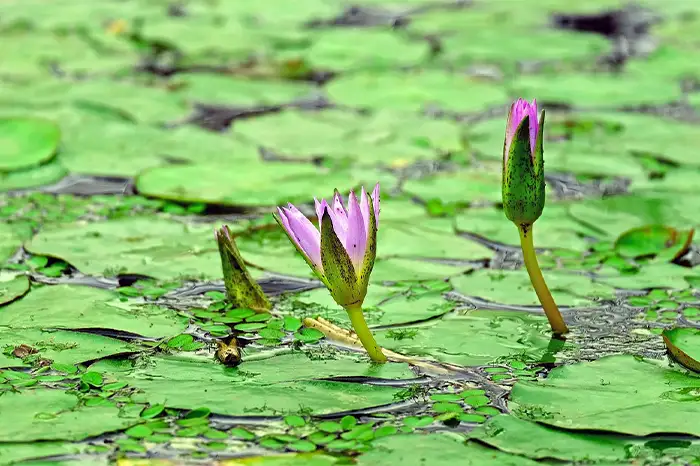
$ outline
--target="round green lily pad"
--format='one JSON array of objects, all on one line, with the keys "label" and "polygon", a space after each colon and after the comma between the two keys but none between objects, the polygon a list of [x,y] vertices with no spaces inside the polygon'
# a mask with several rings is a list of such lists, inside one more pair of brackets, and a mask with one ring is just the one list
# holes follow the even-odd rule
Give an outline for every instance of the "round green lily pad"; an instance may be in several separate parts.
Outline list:
[{"label": "round green lily pad", "polygon": [[13,118],[0,118],[0,171],[12,171],[37,165],[47,161],[54,156],[60,140],[60,131],[57,125],[51,121],[39,118],[17,117]]},{"label": "round green lily pad", "polygon": [[615,249],[621,255],[627,257],[637,257],[660,254],[662,252],[671,259],[683,253],[688,248],[693,237],[694,230],[680,231],[674,228],[661,225],[651,225],[647,226],[634,228],[622,234],[615,242]]},{"label": "round green lily pad", "polygon": [[346,171],[338,170],[328,172],[308,164],[278,163],[269,163],[242,160],[232,162],[229,167],[225,164],[197,165],[177,165],[160,167],[148,170],[137,177],[136,185],[139,192],[143,195],[171,200],[191,202],[204,202],[235,206],[250,207],[271,206],[284,204],[288,201],[310,201],[315,195],[319,197],[327,196],[336,188],[345,191],[354,184]]},{"label": "round green lily pad", "polygon": [[23,274],[18,275],[2,272],[0,275],[0,306],[13,301],[26,294],[29,290],[30,284],[28,276]]}]

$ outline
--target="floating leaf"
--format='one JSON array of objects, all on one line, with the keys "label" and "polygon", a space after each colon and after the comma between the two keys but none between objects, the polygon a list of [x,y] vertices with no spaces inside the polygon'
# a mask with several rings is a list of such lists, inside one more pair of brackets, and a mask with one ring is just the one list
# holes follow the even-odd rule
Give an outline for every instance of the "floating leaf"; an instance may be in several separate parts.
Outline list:
[{"label": "floating leaf", "polygon": [[517,382],[512,391],[510,409],[519,416],[548,425],[574,430],[609,431],[642,436],[657,433],[684,433],[700,436],[700,425],[695,420],[700,414],[700,378],[689,375],[685,371],[668,366],[668,362],[621,355],[605,357],[596,361],[558,367],[552,370],[546,379],[535,382]]},{"label": "floating leaf", "polygon": [[694,328],[674,328],[664,330],[662,336],[667,349],[674,359],[687,368],[696,372],[700,372],[700,329]]},{"label": "floating leaf", "polygon": [[633,258],[660,254],[670,259],[674,259],[684,254],[689,248],[693,238],[694,230],[680,231],[674,228],[662,225],[651,225],[643,227],[635,228],[627,231],[618,237],[615,243],[615,249],[621,256]]},{"label": "floating leaf", "polygon": [[44,119],[21,117],[15,118],[0,118],[0,173],[38,165],[47,161],[54,155],[59,143],[60,135],[59,127],[52,122]]}]

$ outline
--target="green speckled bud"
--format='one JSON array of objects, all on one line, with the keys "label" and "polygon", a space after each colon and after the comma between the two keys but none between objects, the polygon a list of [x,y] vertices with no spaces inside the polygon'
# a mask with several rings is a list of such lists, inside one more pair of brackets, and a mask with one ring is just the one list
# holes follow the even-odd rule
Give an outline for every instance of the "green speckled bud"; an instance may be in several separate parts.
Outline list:
[{"label": "green speckled bud", "polygon": [[215,231],[215,236],[219,249],[227,298],[234,307],[250,308],[258,312],[269,312],[272,306],[257,282],[251,276],[236,245],[235,241],[226,225]]},{"label": "green speckled bud", "polygon": [[545,202],[545,189],[543,151],[544,110],[542,111],[537,122],[537,109],[535,100],[531,105],[520,98],[512,107],[509,115],[504,146],[502,185],[502,199],[506,217],[518,226],[531,225],[541,216]]}]

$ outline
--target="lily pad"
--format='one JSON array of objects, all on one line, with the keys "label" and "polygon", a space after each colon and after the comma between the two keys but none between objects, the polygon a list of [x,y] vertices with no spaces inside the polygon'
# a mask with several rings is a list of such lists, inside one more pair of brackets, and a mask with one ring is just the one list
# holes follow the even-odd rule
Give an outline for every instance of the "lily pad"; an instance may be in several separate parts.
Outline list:
[{"label": "lily pad", "polygon": [[696,372],[700,372],[700,329],[692,328],[676,328],[664,330],[662,334],[664,342],[669,352],[675,360],[687,368]]},{"label": "lily pad", "polygon": [[313,37],[310,46],[303,51],[303,57],[314,68],[339,71],[355,71],[365,69],[376,70],[416,65],[429,58],[429,43],[396,31],[375,29],[370,30],[346,28],[340,29],[335,28],[321,31]]},{"label": "lily pad", "polygon": [[291,163],[267,163],[260,161],[239,161],[231,170],[222,170],[221,165],[178,165],[156,168],[140,174],[136,182],[137,189],[143,195],[171,200],[190,202],[204,202],[244,207],[270,207],[288,202],[309,201],[315,195],[319,197],[332,193],[335,188],[347,190],[355,184],[347,172],[336,170],[329,172],[310,165]]},{"label": "lily pad", "polygon": [[[88,40],[79,33],[63,33],[34,30],[30,27],[20,28],[5,32],[4,38],[17,46],[3,50],[0,60],[13,76],[22,76],[24,82],[28,78],[35,80],[44,79],[49,82],[49,65],[53,64],[64,73],[111,73],[128,68],[137,58],[135,51],[126,43],[112,42],[108,47],[93,38],[93,46],[88,45]],[[83,10],[78,14],[71,14],[63,10],[56,10],[52,14],[38,7],[34,11],[33,19],[37,16],[47,17],[52,16],[63,16],[74,19],[87,13]],[[9,17],[3,20],[8,24],[13,24]],[[74,22],[66,26],[77,26]]]},{"label": "lily pad", "polygon": [[380,108],[418,113],[430,106],[436,106],[445,110],[468,112],[482,111],[492,107],[507,104],[508,97],[502,88],[494,84],[482,82],[464,75],[448,73],[436,70],[423,70],[411,72],[363,72],[345,76],[331,82],[326,88],[332,100],[344,105],[374,109]]},{"label": "lily pad", "polygon": [[[187,319],[170,310],[152,305],[126,303],[119,300],[117,294],[110,291],[83,286],[56,285],[36,289],[23,298],[0,309],[0,327],[5,326],[11,327],[15,331],[22,329],[100,329],[127,332],[147,337],[156,337],[173,336],[183,332],[187,324]],[[99,340],[92,340],[95,344],[99,344]]]},{"label": "lily pad", "polygon": [[[161,403],[174,408],[189,409],[204,406],[219,414],[257,416],[284,413],[295,413],[302,409],[310,409],[315,414],[324,414],[364,408],[390,403],[399,389],[391,387],[358,383],[323,381],[318,379],[340,376],[410,379],[414,376],[405,364],[390,364],[377,368],[370,367],[366,361],[349,358],[342,358],[338,360],[313,360],[301,354],[291,354],[247,362],[239,368],[227,368],[208,358],[194,357],[189,358],[173,357],[154,358],[148,367],[117,373],[119,378],[140,389],[144,393],[139,397],[152,404]],[[101,361],[90,368],[109,373],[113,365],[108,361]],[[208,386],[206,392],[198,389],[203,383]],[[123,366],[114,368],[123,371]]]},{"label": "lily pad", "polygon": [[[32,354],[39,358],[52,361],[58,364],[73,365],[102,358],[116,354],[134,352],[138,349],[136,346],[108,337],[86,333],[57,330],[51,331],[45,331],[29,328],[21,330],[0,330],[0,340],[5,349],[26,345],[32,349]],[[26,365],[21,358],[13,357],[0,353],[0,368],[9,367],[21,367]]]},{"label": "lily pad", "polygon": [[466,238],[462,238],[451,232],[446,232],[432,228],[430,224],[418,225],[415,219],[411,221],[390,221],[382,222],[378,232],[377,243],[377,258],[401,257],[408,258],[417,258],[477,260],[492,256],[492,252],[486,247],[476,242]]},{"label": "lily pad", "polygon": [[22,236],[16,227],[5,222],[0,224],[0,263],[3,263],[13,256],[21,246],[22,240]]},{"label": "lily pad", "polygon": [[634,290],[656,288],[682,289],[687,288],[689,281],[688,269],[677,264],[662,262],[652,262],[643,266],[634,272],[622,274],[617,270],[611,267],[607,268],[603,268],[597,273],[596,282],[620,289]]},{"label": "lily pad", "polygon": [[697,402],[700,395],[700,379],[685,372],[671,367],[664,361],[646,359],[625,355],[605,357],[596,361],[563,366],[553,369],[547,379],[536,382],[518,382],[512,389],[510,408],[521,417],[556,427],[572,430],[594,430],[643,436],[658,433],[683,433],[700,436],[700,426],[695,420],[700,413],[700,406]]},{"label": "lily pad", "polygon": [[16,117],[17,118],[0,118],[0,171],[11,171],[38,165],[47,161],[54,156],[60,139],[60,132],[58,128],[53,122],[41,119]]},{"label": "lily pad", "polygon": [[0,272],[0,305],[4,305],[15,300],[25,295],[29,291],[30,285],[29,278],[23,274],[17,275]]},{"label": "lily pad", "polygon": [[451,202],[465,206],[471,203],[479,204],[486,201],[493,203],[501,201],[501,174],[493,171],[482,171],[470,170],[466,171],[439,173],[432,177],[406,181],[403,187],[405,192],[415,196],[427,202],[434,199],[438,199],[443,202]]},{"label": "lily pad", "polygon": [[11,464],[33,460],[39,460],[45,458],[63,455],[68,455],[77,454],[86,449],[82,445],[70,442],[50,441],[41,441],[43,442],[21,443],[5,443],[0,446],[0,461],[4,464]]},{"label": "lily pad", "polygon": [[[593,230],[582,222],[578,222],[568,214],[571,203],[548,203],[542,215],[534,227],[534,242],[536,248],[557,248],[581,251],[586,250],[590,243],[583,236],[594,237],[601,236],[600,232]],[[493,208],[480,208],[456,215],[455,224],[457,231],[476,234],[488,240],[505,244],[520,249],[518,230],[516,226],[506,220],[502,210]]]},{"label": "lily pad", "polygon": [[151,217],[132,217],[92,223],[81,222],[47,227],[24,246],[34,254],[62,258],[85,274],[94,275],[124,273],[132,273],[145,275],[160,279],[174,279],[182,276],[220,278],[221,268],[217,245],[212,233],[214,226],[181,223],[164,219],[155,219]]},{"label": "lily pad", "polygon": [[432,358],[444,362],[466,366],[476,366],[490,363],[502,357],[527,354],[531,358],[537,359],[546,352],[550,339],[546,318],[522,312],[472,311],[461,315],[451,315],[422,325],[377,331],[375,332],[378,343],[382,346],[402,354]]},{"label": "lily pad", "polygon": [[[403,324],[421,321],[441,316],[451,311],[457,307],[457,303],[446,301],[439,292],[428,292],[418,295],[399,293],[378,285],[368,287],[368,295],[363,304],[363,312],[366,320],[370,327]],[[294,297],[301,303],[316,305],[310,310],[308,315],[321,317],[341,323],[348,328],[350,322],[345,310],[335,303],[327,289],[319,288]],[[320,306],[321,312],[319,310],[316,306]]]},{"label": "lily pad", "polygon": [[438,157],[438,151],[446,152],[459,150],[461,146],[459,127],[453,123],[412,116],[399,115],[392,112],[379,112],[370,118],[340,110],[326,110],[319,113],[287,111],[258,118],[239,121],[234,127],[234,134],[246,142],[255,144],[291,157],[322,157],[341,161],[346,159],[366,163],[379,162],[383,165],[404,165],[419,159],[432,159]]},{"label": "lily pad", "polygon": [[[476,296],[498,304],[541,307],[532,285],[528,273],[524,270],[476,270],[472,273],[451,279],[456,291],[466,296]],[[583,275],[552,270],[548,270],[544,272],[545,279],[556,302],[561,306],[589,307],[595,305],[594,299],[611,299],[615,296],[613,288],[602,283],[598,283]]]},{"label": "lily pad", "polygon": [[55,160],[46,164],[25,170],[16,171],[7,173],[0,173],[0,191],[8,191],[32,188],[48,185],[56,182],[60,180],[68,174],[67,169]]},{"label": "lily pad", "polygon": [[0,426],[0,442],[23,442],[41,440],[81,440],[108,432],[121,430],[142,421],[137,415],[142,407],[131,405],[121,410],[115,406],[99,406],[87,407],[81,404],[77,396],[59,390],[41,389],[5,393],[0,398],[0,410],[6,420]]},{"label": "lily pad", "polygon": [[523,457],[512,455],[488,448],[475,443],[465,443],[464,438],[436,433],[425,435],[418,434],[410,435],[398,435],[383,438],[372,443],[374,448],[360,457],[358,462],[359,466],[367,466],[384,463],[391,464],[400,464],[406,466],[422,466],[433,463],[431,462],[463,466],[535,466],[539,463]]},{"label": "lily pad", "polygon": [[[440,59],[456,65],[500,65],[510,72],[515,72],[518,64],[525,63],[550,62],[557,60],[591,60],[606,52],[611,46],[601,37],[538,27],[532,29],[518,28],[509,28],[510,33],[504,36],[500,29],[503,19],[498,17],[490,27],[470,27],[465,24],[460,25],[457,31],[445,36],[443,45],[447,52]],[[523,40],[524,35],[528,37],[527,41]],[[453,11],[447,14],[454,15]]]},{"label": "lily pad", "polygon": [[589,108],[596,106],[616,107],[638,105],[651,105],[675,102],[681,97],[681,90],[675,82],[670,81],[666,82],[660,81],[654,77],[642,74],[633,75],[629,73],[619,74],[603,74],[587,75],[582,73],[572,74],[557,73],[555,80],[552,75],[542,74],[536,76],[525,75],[518,78],[512,83],[514,94],[529,99],[535,96],[545,102],[567,104],[578,107]]},{"label": "lily pad", "polygon": [[224,459],[218,463],[223,466],[317,466],[336,466],[340,460],[336,457],[324,454],[313,453],[311,454],[294,454],[270,455],[242,458]]},{"label": "lily pad", "polygon": [[248,106],[277,105],[289,102],[312,93],[313,87],[306,83],[287,81],[258,80],[222,74],[194,73],[183,72],[171,77],[171,85],[175,90],[174,94],[191,103],[200,103],[223,104],[239,107]]},{"label": "lily pad", "polygon": [[143,125],[137,125],[121,121],[106,121],[102,118],[78,116],[61,124],[66,134],[60,158],[62,164],[71,171],[77,173],[108,176],[134,176],[146,170],[168,165],[173,162],[186,163],[196,162],[203,159],[213,163],[243,163],[257,159],[257,153],[255,149],[225,136],[211,133],[196,127],[185,127],[169,130]]},{"label": "lily pad", "polygon": [[695,230],[679,231],[673,228],[662,225],[651,225],[649,226],[635,228],[624,233],[615,241],[615,249],[620,255],[633,258],[663,253],[663,256],[672,259],[681,255],[689,248]]},{"label": "lily pad", "polygon": [[570,215],[577,220],[598,230],[600,237],[608,236],[612,239],[616,238],[631,228],[647,225],[658,224],[685,230],[690,226],[695,224],[695,220],[689,213],[691,206],[698,202],[698,197],[691,195],[685,195],[681,196],[673,193],[647,191],[625,196],[615,196],[602,199],[572,204],[569,209]]},{"label": "lily pad", "polygon": [[508,415],[498,415],[487,420],[485,424],[470,432],[469,437],[508,453],[522,455],[536,460],[551,459],[566,461],[582,462],[595,461],[622,462],[630,458],[630,450],[633,446],[638,451],[645,441],[640,439],[606,434],[586,433],[553,428]]},{"label": "lily pad", "polygon": [[452,264],[447,261],[440,261],[418,260],[395,257],[387,259],[378,259],[375,263],[373,271],[370,279],[372,283],[393,283],[398,281],[409,282],[428,280],[440,280],[461,275],[471,270],[471,266],[466,265]]}]

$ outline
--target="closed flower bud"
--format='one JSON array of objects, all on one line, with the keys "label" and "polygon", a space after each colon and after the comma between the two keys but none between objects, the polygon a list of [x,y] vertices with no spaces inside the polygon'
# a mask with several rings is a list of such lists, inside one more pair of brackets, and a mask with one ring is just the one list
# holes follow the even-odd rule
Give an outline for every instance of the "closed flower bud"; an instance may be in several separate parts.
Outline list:
[{"label": "closed flower bud", "polygon": [[502,187],[502,199],[506,217],[518,226],[531,225],[541,216],[545,202],[545,189],[543,151],[544,110],[538,115],[536,99],[531,104],[525,100],[519,98],[511,107],[508,118],[504,143]]}]

